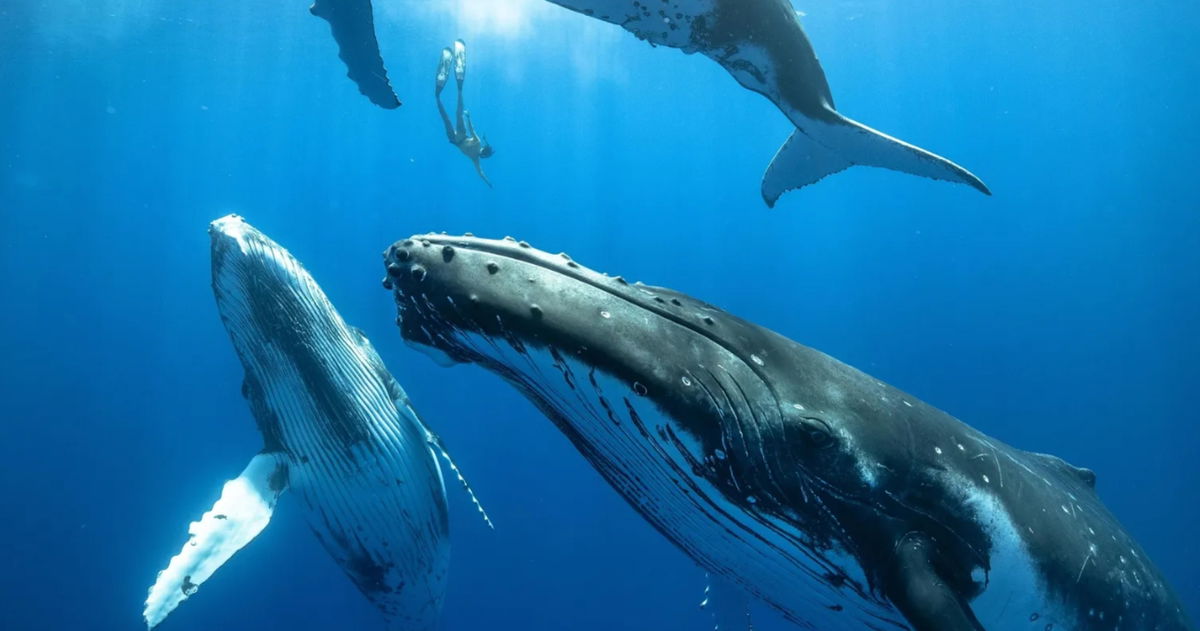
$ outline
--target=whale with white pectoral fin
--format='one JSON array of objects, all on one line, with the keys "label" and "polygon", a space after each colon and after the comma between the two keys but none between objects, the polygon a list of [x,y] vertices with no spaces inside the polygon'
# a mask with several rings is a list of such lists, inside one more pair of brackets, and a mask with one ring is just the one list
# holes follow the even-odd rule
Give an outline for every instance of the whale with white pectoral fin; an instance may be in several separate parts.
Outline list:
[{"label": "whale with white pectoral fin", "polygon": [[656,529],[717,579],[708,592],[718,629],[741,628],[748,620],[736,592],[756,596],[803,628],[825,631],[1195,631],[1174,591],[1138,544],[1099,500],[1093,473],[1048,455],[1019,450],[984,434],[932,406],[822,353],[681,293],[595,273],[563,254],[548,254],[523,242],[427,234],[396,242],[385,254],[402,336],[453,361],[475,363],[507,380],[548,416],[597,471]]},{"label": "whale with white pectoral fin", "polygon": [[548,0],[574,11],[618,25],[652,44],[682,49],[685,53],[701,53],[723,66],[742,86],[765,96],[787,116],[797,129],[780,148],[763,177],[761,191],[764,201],[772,207],[783,193],[805,186],[855,165],[880,167],[934,179],[966,184],[988,195],[990,191],[978,177],[947,159],[887,135],[848,118],[837,112],[824,72],[789,0]]},{"label": "whale with white pectoral fin", "polygon": [[150,588],[143,615],[148,628],[156,627],[232,556],[265,529],[282,495],[300,495],[309,525],[323,546],[359,589],[381,611],[394,631],[429,631],[436,628],[442,606],[449,560],[448,513],[440,458],[444,459],[465,488],[466,484],[435,434],[426,426],[365,336],[345,323],[313,278],[289,252],[234,214],[211,223],[212,283],[220,315],[245,370],[243,391],[265,443],[240,476],[226,483],[215,505],[189,526],[189,539]]}]

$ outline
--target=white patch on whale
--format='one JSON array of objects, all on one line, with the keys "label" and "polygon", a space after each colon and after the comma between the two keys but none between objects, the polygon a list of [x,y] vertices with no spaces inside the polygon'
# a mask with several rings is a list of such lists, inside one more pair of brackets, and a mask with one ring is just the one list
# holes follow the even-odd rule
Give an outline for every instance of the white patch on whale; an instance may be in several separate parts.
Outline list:
[{"label": "white patch on whale", "polygon": [[161,572],[149,590],[143,614],[148,627],[154,628],[183,601],[192,595],[217,569],[261,532],[268,524],[277,501],[284,489],[280,483],[286,477],[286,466],[281,455],[264,453],[254,457],[240,475],[223,486],[221,495],[211,509],[188,527],[189,538],[178,555],[171,559],[166,569]]},{"label": "white patch on whale", "polygon": [[[989,556],[990,569],[986,574],[986,586],[983,592],[969,603],[973,613],[987,631],[1024,631],[1048,629],[1072,629],[1074,620],[1065,614],[1064,608],[1050,601],[1026,545],[1006,510],[991,491],[978,485],[964,475],[947,470],[940,474],[946,489],[964,499],[964,506],[973,511],[976,520],[984,529],[992,544]],[[979,578],[979,573],[973,572],[972,577]]]}]

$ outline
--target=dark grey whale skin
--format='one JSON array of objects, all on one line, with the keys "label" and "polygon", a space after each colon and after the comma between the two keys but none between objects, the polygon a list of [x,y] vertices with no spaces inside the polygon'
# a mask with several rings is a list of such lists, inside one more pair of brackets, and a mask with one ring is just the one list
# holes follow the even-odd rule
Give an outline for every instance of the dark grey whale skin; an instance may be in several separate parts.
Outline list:
[{"label": "dark grey whale skin", "polygon": [[339,50],[339,56],[347,67],[347,75],[358,87],[361,93],[375,104],[385,109],[400,108],[401,102],[391,87],[380,51],[375,31],[372,6],[370,0],[316,0],[309,9],[312,14],[328,21]]},{"label": "dark grey whale skin", "polygon": [[[1138,544],[1133,541],[1094,493],[1095,475],[1052,456],[1021,451],[990,438],[954,418],[831,357],[685,295],[666,289],[636,285],[588,270],[563,255],[551,255],[519,242],[428,234],[397,242],[384,253],[387,274],[383,284],[394,292],[405,339],[436,348],[458,361],[476,362],[510,380],[546,412],[591,462],[657,529],[704,565],[703,555],[685,547],[674,523],[657,517],[625,492],[624,472],[601,460],[571,420],[556,412],[516,366],[501,364],[457,341],[464,332],[521,348],[537,348],[568,356],[629,386],[625,398],[646,397],[707,453],[725,448],[728,466],[715,466],[711,458],[693,459],[690,474],[714,484],[728,502],[751,514],[783,520],[806,534],[814,547],[835,544],[850,553],[869,583],[858,586],[835,572],[825,579],[836,588],[880,596],[902,614],[908,628],[936,630],[984,629],[974,611],[989,587],[1011,578],[991,572],[1001,545],[951,478],[988,492],[1020,538],[1046,610],[1010,612],[1008,622],[986,628],[1164,631],[1194,630],[1175,594]],[[678,447],[683,437],[662,426],[644,429],[644,437]],[[759,592],[793,621],[804,616]],[[868,628],[905,628],[892,621]],[[708,567],[730,577],[737,569]]]}]

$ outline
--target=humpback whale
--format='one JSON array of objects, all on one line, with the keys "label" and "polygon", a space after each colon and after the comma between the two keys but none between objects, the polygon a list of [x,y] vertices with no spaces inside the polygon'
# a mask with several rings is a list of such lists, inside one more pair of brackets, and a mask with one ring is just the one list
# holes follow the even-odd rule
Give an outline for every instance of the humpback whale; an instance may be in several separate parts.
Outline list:
[{"label": "humpback whale", "polygon": [[396,242],[385,252],[386,286],[392,287],[402,336],[452,362],[476,363],[502,377],[531,400],[638,513],[704,569],[762,600],[803,628],[828,630],[1009,631],[1195,631],[1176,595],[1145,553],[1101,502],[1095,490],[1095,475],[1053,456],[1015,449],[900,390],[819,352],[681,293],[595,273],[562,254],[548,254],[521,242],[428,234]]},{"label": "humpback whale", "polygon": [[765,203],[772,208],[783,193],[805,186],[855,165],[880,167],[934,179],[962,183],[991,195],[982,181],[964,168],[940,156],[887,135],[844,116],[837,111],[824,72],[789,0],[548,0],[565,8],[619,25],[650,44],[677,48],[689,54],[699,52],[720,64],[743,86],[766,97],[797,127],[769,164],[760,186]]},{"label": "humpback whale", "polygon": [[389,82],[375,32],[373,10],[370,0],[317,0],[310,6],[310,13],[329,22],[332,33],[339,50],[339,56],[347,67],[347,75],[358,87],[361,93],[375,104],[385,109],[395,109],[401,105]]},{"label": "humpback whale", "polygon": [[448,517],[442,471],[435,454],[442,455],[457,474],[437,436],[425,425],[366,337],[345,323],[313,278],[289,252],[234,214],[211,223],[212,285],[219,313],[246,373],[243,391],[265,443],[240,476],[226,483],[214,506],[189,527],[189,539],[150,588],[143,616],[149,628],[155,627],[215,571],[266,527],[278,499],[288,489],[301,496],[309,525],[330,555],[396,630],[421,631],[435,629],[443,600],[449,556]]}]

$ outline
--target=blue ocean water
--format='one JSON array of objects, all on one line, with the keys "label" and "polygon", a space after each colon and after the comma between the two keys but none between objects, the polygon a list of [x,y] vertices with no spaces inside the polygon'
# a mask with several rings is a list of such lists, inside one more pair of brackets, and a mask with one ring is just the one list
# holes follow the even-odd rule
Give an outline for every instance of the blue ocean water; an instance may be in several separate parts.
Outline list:
[{"label": "blue ocean water", "polygon": [[[302,259],[348,320],[365,330],[429,422],[438,428],[498,526],[488,531],[462,494],[450,488],[454,552],[444,629],[702,629],[704,574],[631,510],[539,412],[501,381],[475,367],[439,368],[401,343],[390,296],[379,287],[381,250],[395,239],[430,230],[516,237],[605,271],[680,289],[833,355],[940,407],[1005,442],[1095,469],[1102,498],[1153,557],[1196,617],[1200,612],[1196,385],[1200,377],[1200,190],[1195,183],[1193,147],[1199,146],[1200,6],[1193,2],[949,2],[823,1],[800,7],[842,113],[964,164],[985,179],[996,195],[875,169],[850,169],[764,208],[758,178],[791,126],[768,101],[741,88],[708,59],[650,47],[617,28],[536,0],[376,1],[379,37],[402,108],[388,112],[370,105],[345,77],[326,23],[309,15],[304,2],[182,3],[161,0],[6,0],[0,9],[0,487],[3,497],[0,605],[6,629],[137,629],[147,586],[186,537],[186,529],[262,444],[239,390],[242,372],[217,316],[209,287],[208,221],[238,211]],[[286,497],[270,527],[172,616],[170,629],[383,629],[382,619],[326,555]],[[457,36],[469,43],[467,104],[498,153],[485,164],[496,189],[489,190],[442,134],[431,91],[438,51]],[[759,605],[758,629],[794,629]]]}]

